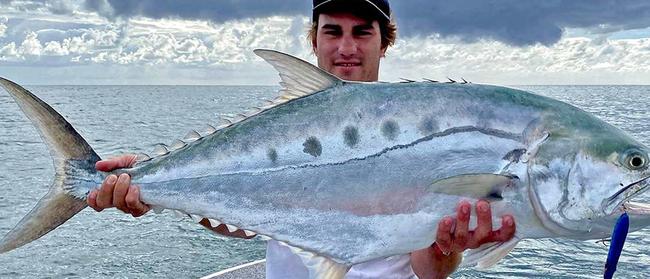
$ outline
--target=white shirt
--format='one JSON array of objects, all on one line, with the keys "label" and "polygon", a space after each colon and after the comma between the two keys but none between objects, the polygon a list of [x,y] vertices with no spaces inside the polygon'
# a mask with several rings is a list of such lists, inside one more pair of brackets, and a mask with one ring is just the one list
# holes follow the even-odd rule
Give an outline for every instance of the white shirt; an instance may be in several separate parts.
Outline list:
[{"label": "white shirt", "polygon": [[[349,270],[345,277],[347,279],[365,279],[378,278],[401,279],[418,279],[411,268],[410,257],[408,254],[389,257],[384,259],[379,259],[355,265]],[[267,241],[266,264],[266,279],[302,279],[309,278],[309,272],[298,256],[292,253],[288,247],[279,244],[277,241],[271,240]]]}]

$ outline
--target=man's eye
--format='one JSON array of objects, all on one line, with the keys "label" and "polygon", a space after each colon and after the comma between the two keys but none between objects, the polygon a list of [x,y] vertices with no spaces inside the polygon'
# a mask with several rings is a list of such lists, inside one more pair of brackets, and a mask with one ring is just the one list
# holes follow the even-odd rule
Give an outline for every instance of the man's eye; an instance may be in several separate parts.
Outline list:
[{"label": "man's eye", "polygon": [[327,35],[336,36],[340,35],[340,32],[334,31],[325,31],[324,33]]},{"label": "man's eye", "polygon": [[356,35],[359,36],[365,36],[372,35],[372,33],[367,31],[360,31],[356,32]]}]

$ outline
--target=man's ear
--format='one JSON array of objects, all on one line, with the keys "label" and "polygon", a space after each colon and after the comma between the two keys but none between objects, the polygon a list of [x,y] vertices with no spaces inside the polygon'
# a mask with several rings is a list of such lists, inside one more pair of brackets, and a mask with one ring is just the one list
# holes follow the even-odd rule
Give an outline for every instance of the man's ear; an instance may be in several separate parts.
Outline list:
[{"label": "man's ear", "polygon": [[312,39],[312,49],[313,53],[316,53],[317,45],[317,40],[315,36]]},{"label": "man's ear", "polygon": [[385,57],[385,52],[386,52],[388,47],[385,47],[381,49],[381,53],[380,57],[383,58]]}]

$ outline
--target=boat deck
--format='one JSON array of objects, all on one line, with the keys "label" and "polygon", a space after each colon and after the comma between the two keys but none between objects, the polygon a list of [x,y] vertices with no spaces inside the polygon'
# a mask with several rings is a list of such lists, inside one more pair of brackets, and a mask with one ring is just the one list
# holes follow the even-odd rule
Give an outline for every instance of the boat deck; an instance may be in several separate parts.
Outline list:
[{"label": "boat deck", "polygon": [[201,279],[239,279],[243,278],[250,279],[265,279],[265,260],[259,260],[230,268],[202,277]]}]

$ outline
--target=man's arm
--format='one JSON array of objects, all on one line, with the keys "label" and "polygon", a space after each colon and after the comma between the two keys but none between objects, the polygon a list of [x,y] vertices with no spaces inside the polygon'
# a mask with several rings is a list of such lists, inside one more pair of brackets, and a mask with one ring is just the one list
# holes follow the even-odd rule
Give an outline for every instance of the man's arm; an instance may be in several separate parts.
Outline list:
[{"label": "man's arm", "polygon": [[456,219],[449,217],[445,217],[439,222],[436,238],[436,242],[428,248],[412,252],[411,255],[411,263],[413,270],[418,277],[422,279],[441,278],[446,278],[455,271],[462,259],[462,253],[467,249],[472,249],[477,248],[483,244],[491,242],[503,242],[512,238],[516,229],[513,216],[507,215],[503,216],[501,222],[502,226],[497,230],[492,231],[492,217],[490,207],[488,201],[480,201],[476,202],[477,224],[476,230],[469,231],[469,224],[471,209],[471,203],[464,201],[458,204]]},{"label": "man's arm", "polygon": [[[96,189],[90,192],[87,198],[88,205],[99,212],[107,208],[115,207],[125,213],[130,214],[134,217],[138,217],[143,215],[149,211],[150,207],[140,201],[140,196],[139,187],[135,185],[131,185],[130,176],[127,174],[122,174],[118,176],[114,175],[110,175],[106,177],[99,189]],[[103,160],[96,163],[96,169],[100,171],[109,172],[116,169],[132,167],[136,161],[136,155],[124,155],[119,157],[107,160]],[[244,238],[251,238],[255,236],[247,236],[243,230],[238,230],[231,233],[224,224],[222,224],[214,228],[210,225],[209,220],[205,219],[198,223],[216,233],[231,237]]]}]

